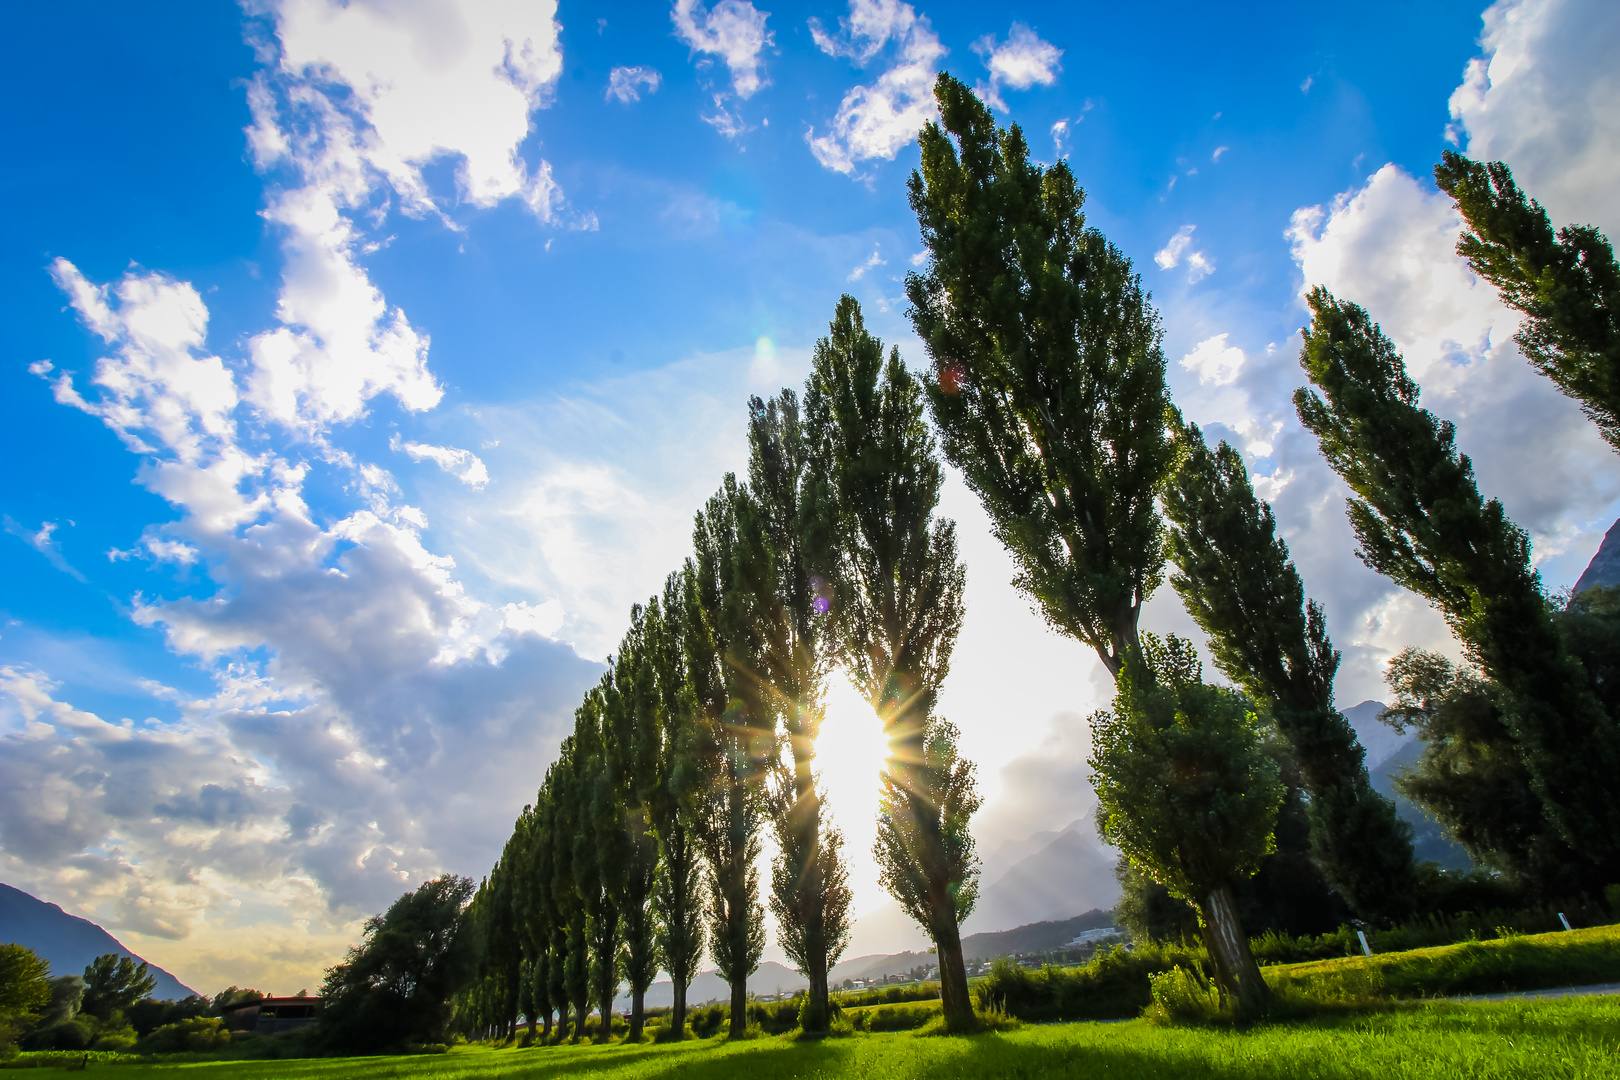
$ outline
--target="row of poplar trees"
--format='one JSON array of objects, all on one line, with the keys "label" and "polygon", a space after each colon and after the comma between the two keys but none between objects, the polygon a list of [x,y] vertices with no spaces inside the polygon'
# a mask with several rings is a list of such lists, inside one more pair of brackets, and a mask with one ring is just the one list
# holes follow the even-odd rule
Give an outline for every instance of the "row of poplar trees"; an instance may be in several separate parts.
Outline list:
[{"label": "row of poplar trees", "polygon": [[[932,363],[918,378],[864,329],[856,301],[843,297],[803,394],[750,401],[748,478],[729,477],[696,518],[693,555],[632,618],[630,630],[475,902],[486,942],[481,1016],[508,1029],[519,1015],[579,1023],[593,1003],[607,1016],[621,978],[631,989],[630,1035],[640,1037],[642,994],[659,968],[673,977],[675,1033],[684,1027],[685,989],[705,948],[732,989],[731,1033],[744,1032],[746,985],[765,943],[756,860],[767,824],[779,844],[767,891],[785,951],[810,983],[800,1022],[811,1033],[828,1027],[827,973],[847,941],[849,900],[837,831],[825,820],[814,755],[827,675],[842,666],[870,701],[891,739],[876,849],[883,883],[936,942],[947,1023],[973,1025],[958,928],[976,899],[973,772],[936,705],[962,615],[963,574],[951,522],[936,517],[943,454],[978,496],[1019,571],[1014,582],[1055,630],[1091,648],[1118,684],[1113,707],[1092,717],[1099,829],[1140,874],[1192,908],[1224,997],[1250,1008],[1267,996],[1243,929],[1238,896],[1268,864],[1315,876],[1343,911],[1369,922],[1396,922],[1421,905],[1410,830],[1370,784],[1361,745],[1332,698],[1339,655],[1238,452],[1182,420],[1167,391],[1160,321],[1128,259],[1084,220],[1083,195],[1066,163],[1034,165],[1018,126],[1003,130],[964,83],[942,74],[909,192],[929,258],[907,281],[910,315]],[[1400,356],[1361,308],[1315,289],[1300,362],[1312,385],[1295,395],[1299,415],[1352,493],[1348,508],[1363,562],[1442,610],[1469,658],[1465,669],[1410,650],[1392,667],[1396,721],[1417,724],[1428,740],[1427,759],[1406,788],[1484,864],[1563,896],[1620,879],[1620,803],[1611,780],[1620,764],[1620,608],[1551,604],[1533,570],[1527,536],[1479,492],[1450,425],[1422,409]],[[1504,169],[1449,154],[1436,175],[1470,225],[1459,250],[1526,315],[1520,347],[1620,445],[1620,277],[1607,241],[1592,229],[1553,230]],[[1229,685],[1209,684],[1190,643],[1140,631],[1140,611],[1167,571]]]}]

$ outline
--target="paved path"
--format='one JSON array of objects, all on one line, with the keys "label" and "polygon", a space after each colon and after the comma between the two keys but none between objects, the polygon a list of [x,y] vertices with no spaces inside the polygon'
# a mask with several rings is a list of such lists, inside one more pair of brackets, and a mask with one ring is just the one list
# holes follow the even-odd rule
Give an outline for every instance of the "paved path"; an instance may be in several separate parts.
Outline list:
[{"label": "paved path", "polygon": [[1518,1000],[1552,999],[1579,996],[1620,994],[1620,983],[1610,983],[1593,985],[1542,990],[1452,997],[1447,1000],[1458,1002],[1484,1002]]}]

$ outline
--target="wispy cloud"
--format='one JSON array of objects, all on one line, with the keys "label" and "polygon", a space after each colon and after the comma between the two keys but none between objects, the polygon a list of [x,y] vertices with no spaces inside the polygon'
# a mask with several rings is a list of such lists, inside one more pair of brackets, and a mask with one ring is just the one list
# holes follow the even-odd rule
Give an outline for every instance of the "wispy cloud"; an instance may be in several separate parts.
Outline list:
[{"label": "wispy cloud", "polygon": [[854,268],[848,276],[847,281],[852,282],[860,280],[868,271],[882,265],[886,265],[886,261],[880,257],[878,250],[874,249],[871,255],[866,261]]},{"label": "wispy cloud", "polygon": [[84,575],[67,562],[54,535],[59,526],[58,522],[43,522],[38,530],[31,530],[15,521],[8,515],[0,519],[6,532],[22,540],[46,558],[52,566],[82,582],[87,580]]},{"label": "wispy cloud", "polygon": [[1190,283],[1197,283],[1215,270],[1214,260],[1200,251],[1191,249],[1193,235],[1196,225],[1183,225],[1153,257],[1160,270],[1169,270],[1183,264],[1187,266],[1187,278]]},{"label": "wispy cloud", "polygon": [[628,104],[639,100],[643,89],[649,94],[656,93],[660,86],[662,77],[656,69],[643,66],[619,66],[611,69],[609,81],[605,94],[606,98]]},{"label": "wispy cloud", "polygon": [[477,455],[468,450],[400,440],[396,434],[390,445],[394,448],[404,452],[414,461],[428,460],[433,462],[471,488],[480,489],[488,483],[489,477],[485,464]]}]

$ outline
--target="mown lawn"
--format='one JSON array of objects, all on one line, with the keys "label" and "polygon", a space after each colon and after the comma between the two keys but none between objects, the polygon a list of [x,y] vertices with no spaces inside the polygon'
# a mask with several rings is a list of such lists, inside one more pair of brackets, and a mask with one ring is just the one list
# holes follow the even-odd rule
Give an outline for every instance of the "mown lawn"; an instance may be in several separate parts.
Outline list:
[{"label": "mown lawn", "polygon": [[[1620,999],[1616,998],[1580,998],[1550,1001],[1473,1004],[1425,1003],[1358,1017],[1259,1027],[1245,1031],[1153,1027],[1142,1021],[1029,1026],[1015,1032],[960,1038],[912,1034],[872,1034],[805,1044],[784,1036],[729,1044],[722,1039],[663,1046],[592,1046],[510,1049],[463,1048],[441,1056],[113,1066],[103,1069],[128,1080],[159,1074],[174,1080],[255,1080],[262,1078],[480,1078],[574,1077],[604,1080],[668,1077],[690,1080],[853,1078],[863,1080],[973,1080],[977,1078],[1104,1078],[1108,1080],[1212,1078],[1311,1080],[1488,1077],[1496,1080],[1620,1077]],[[55,1075],[58,1070],[37,1070],[32,1075]]]}]

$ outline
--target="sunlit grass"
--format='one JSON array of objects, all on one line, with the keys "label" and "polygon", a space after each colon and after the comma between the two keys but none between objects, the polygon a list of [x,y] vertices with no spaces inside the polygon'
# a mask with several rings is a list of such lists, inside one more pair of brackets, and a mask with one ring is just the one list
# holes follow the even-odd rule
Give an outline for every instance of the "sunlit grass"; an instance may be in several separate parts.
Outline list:
[{"label": "sunlit grass", "polygon": [[1155,1028],[1141,1021],[1050,1025],[966,1038],[912,1033],[862,1035],[807,1044],[788,1036],[731,1043],[718,1039],[674,1045],[570,1046],[522,1049],[459,1048],[446,1056],[113,1066],[120,1078],[179,1073],[177,1080],[356,1077],[458,1078],[586,1077],[603,1080],[679,1077],[683,1080],[858,1077],[862,1080],[927,1080],[931,1078],[1143,1078],[1298,1078],[1392,1080],[1438,1077],[1487,1077],[1513,1080],[1620,1077],[1620,998],[1581,998],[1552,1001],[1479,1004],[1424,1003],[1360,1017],[1230,1030]]}]

